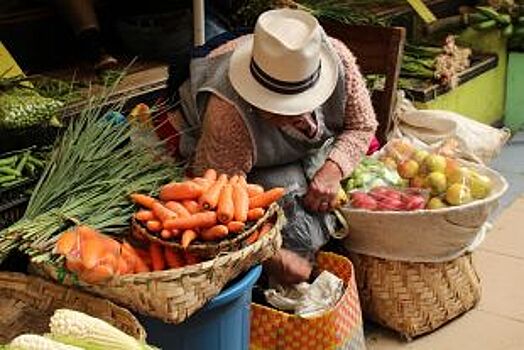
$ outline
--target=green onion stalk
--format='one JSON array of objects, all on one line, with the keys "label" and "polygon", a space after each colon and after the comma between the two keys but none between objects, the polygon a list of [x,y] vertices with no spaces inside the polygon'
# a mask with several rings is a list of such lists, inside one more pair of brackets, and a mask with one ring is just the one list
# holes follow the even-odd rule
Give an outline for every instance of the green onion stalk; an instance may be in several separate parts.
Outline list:
[{"label": "green onion stalk", "polygon": [[[129,232],[129,223],[134,207],[128,197],[133,192],[152,193],[162,184],[172,180],[179,180],[182,175],[182,167],[162,153],[162,144],[148,145],[130,140],[143,136],[144,130],[138,131],[128,123],[116,124],[106,118],[106,107],[110,93],[105,93],[103,97],[91,97],[79,117],[72,120],[53,150],[46,167],[32,195],[25,213],[21,220],[0,232],[0,261],[4,260],[14,248],[28,254],[34,263],[52,260],[52,250],[60,234],[79,223],[88,225],[107,234],[117,236]],[[114,111],[121,111],[123,103],[110,109]]]}]

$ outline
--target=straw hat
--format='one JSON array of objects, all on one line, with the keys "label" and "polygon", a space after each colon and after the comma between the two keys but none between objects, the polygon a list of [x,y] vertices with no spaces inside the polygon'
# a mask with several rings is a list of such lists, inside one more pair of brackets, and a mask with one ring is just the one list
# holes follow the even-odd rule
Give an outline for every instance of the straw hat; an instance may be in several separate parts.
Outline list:
[{"label": "straw hat", "polygon": [[232,85],[238,94],[247,102],[263,110],[282,115],[296,115],[311,111],[325,102],[333,92],[337,82],[337,62],[328,49],[322,42],[320,25],[314,17],[306,12],[300,10],[284,9],[266,11],[258,19],[253,35],[236,48],[230,60],[229,77]]}]

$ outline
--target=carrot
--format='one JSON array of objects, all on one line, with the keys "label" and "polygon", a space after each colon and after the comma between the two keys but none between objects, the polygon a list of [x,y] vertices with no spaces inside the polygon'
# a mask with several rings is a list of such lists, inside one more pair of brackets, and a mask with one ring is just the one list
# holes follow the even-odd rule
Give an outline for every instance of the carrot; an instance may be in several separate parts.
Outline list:
[{"label": "carrot", "polygon": [[132,270],[129,265],[127,261],[121,256],[119,256],[117,260],[117,266],[116,273],[119,275],[123,275],[128,274],[133,271]]},{"label": "carrot", "polygon": [[82,239],[80,242],[80,251],[81,259],[83,264],[86,269],[92,269],[98,264],[100,259],[106,254],[106,248],[101,240],[94,238],[90,239]]},{"label": "carrot", "polygon": [[203,192],[207,191],[216,181],[214,180],[210,180],[202,178],[196,178],[192,179],[192,181],[201,187]]},{"label": "carrot", "polygon": [[164,205],[172,211],[178,216],[176,217],[187,217],[191,215],[191,214],[183,205],[178,202],[173,201],[169,201]]},{"label": "carrot", "polygon": [[213,169],[207,169],[204,174],[203,178],[212,181],[216,181],[218,177],[217,172]]},{"label": "carrot", "polygon": [[182,201],[182,204],[190,214],[194,214],[200,211],[200,207],[198,203],[198,202],[191,200],[186,200]]},{"label": "carrot", "polygon": [[148,250],[130,247],[135,250],[134,251],[137,258],[141,259],[142,263],[150,267],[152,263],[151,261],[151,257]]},{"label": "carrot", "polygon": [[81,272],[85,269],[83,264],[82,264],[81,260],[77,259],[71,259],[67,258],[66,261],[66,267],[69,271],[77,273],[77,274]]},{"label": "carrot", "polygon": [[247,184],[247,189],[249,197],[253,197],[261,194],[264,193],[264,189],[262,186],[255,184]]},{"label": "carrot", "polygon": [[182,182],[169,183],[161,187],[159,197],[163,201],[175,201],[187,199],[195,199],[201,196],[203,192],[202,187],[192,181],[186,181]]},{"label": "carrot", "polygon": [[[150,210],[141,210],[134,214],[135,219],[136,219],[143,222],[151,220],[155,220],[155,216],[153,212]],[[158,203],[154,203],[153,206],[156,204]]]},{"label": "carrot", "polygon": [[101,283],[110,279],[114,276],[114,272],[109,265],[99,265],[89,270],[85,270],[81,272],[78,276],[82,281],[93,284]]},{"label": "carrot", "polygon": [[247,221],[247,216],[249,209],[249,198],[246,186],[243,185],[240,179],[238,184],[234,186],[233,197],[234,208],[235,210],[234,216],[234,220],[238,221],[243,222]]},{"label": "carrot", "polygon": [[128,263],[130,267],[134,273],[150,272],[149,264],[151,266],[151,258],[148,252],[143,251],[145,250],[140,249],[136,249],[131,246],[128,242],[124,242],[122,245],[121,255]]},{"label": "carrot", "polygon": [[178,252],[176,252],[172,249],[168,247],[165,247],[164,252],[165,260],[167,264],[168,267],[172,269],[183,267],[185,264],[185,262],[182,255]]},{"label": "carrot", "polygon": [[265,235],[269,232],[270,232],[273,227],[273,224],[267,222],[263,224],[259,232],[258,239],[259,239]]},{"label": "carrot", "polygon": [[164,223],[164,227],[171,230],[176,229],[184,230],[189,229],[203,228],[207,228],[212,226],[216,224],[217,218],[216,212],[208,211],[194,214],[189,217],[172,219],[173,220],[168,220]]},{"label": "carrot", "polygon": [[183,248],[186,249],[190,244],[193,241],[198,237],[196,231],[189,229],[190,230],[185,230],[182,235],[181,243]]},{"label": "carrot", "polygon": [[228,230],[227,226],[223,225],[217,225],[203,231],[200,235],[200,236],[203,240],[208,241],[217,240],[225,238],[228,234]]},{"label": "carrot", "polygon": [[224,186],[220,195],[219,201],[217,209],[217,215],[218,221],[226,224],[233,219],[235,213],[235,209],[233,199],[233,186],[229,184]]},{"label": "carrot", "polygon": [[171,210],[159,202],[157,202],[153,204],[153,212],[160,222],[163,222],[167,220],[176,218],[177,217],[177,213],[176,213],[172,210]]},{"label": "carrot", "polygon": [[241,232],[244,228],[245,227],[245,223],[244,222],[236,221],[232,221],[227,224],[228,231],[231,233],[237,233]]},{"label": "carrot", "polygon": [[259,233],[256,229],[246,240],[245,242],[249,245],[252,244],[257,241],[259,234]]},{"label": "carrot", "polygon": [[177,229],[173,229],[172,231],[171,229],[171,236],[172,238],[176,238],[180,236],[182,233],[182,231]]},{"label": "carrot", "polygon": [[156,243],[152,243],[149,247],[149,251],[151,256],[152,266],[154,271],[160,271],[165,269],[166,263],[164,259],[162,248],[161,244]]},{"label": "carrot", "polygon": [[154,220],[150,220],[152,221],[148,221],[146,225],[147,229],[152,232],[157,233],[161,232],[163,228],[163,226],[161,222]]},{"label": "carrot", "polygon": [[164,239],[170,239],[172,235],[172,231],[166,229],[162,229],[162,232],[161,230],[160,236]]},{"label": "carrot", "polygon": [[150,209],[152,209],[153,205],[153,204],[158,201],[153,197],[141,194],[135,193],[136,194],[131,194],[131,198],[134,203],[143,207]]},{"label": "carrot", "polygon": [[247,220],[250,221],[255,221],[259,219],[265,214],[265,210],[262,208],[255,208],[249,210],[247,216]]},{"label": "carrot", "polygon": [[192,265],[200,263],[201,261],[200,257],[194,254],[188,253],[190,252],[186,252],[185,251],[184,256],[186,263],[186,265]]},{"label": "carrot", "polygon": [[73,231],[67,231],[63,233],[62,233],[57,242],[55,248],[55,252],[62,255],[66,255],[70,253],[74,248],[78,246],[78,236],[77,232]]},{"label": "carrot", "polygon": [[285,193],[285,188],[278,187],[270,190],[254,197],[250,198],[250,203],[249,207],[250,209],[262,207],[263,208],[268,207],[274,202],[278,201]]},{"label": "carrot", "polygon": [[215,209],[219,201],[221,191],[224,185],[228,182],[227,175],[222,174],[214,184],[199,198],[199,202],[204,209]]},{"label": "carrot", "polygon": [[239,179],[239,175],[234,175],[230,178],[229,183],[231,185],[236,185],[238,183]]}]

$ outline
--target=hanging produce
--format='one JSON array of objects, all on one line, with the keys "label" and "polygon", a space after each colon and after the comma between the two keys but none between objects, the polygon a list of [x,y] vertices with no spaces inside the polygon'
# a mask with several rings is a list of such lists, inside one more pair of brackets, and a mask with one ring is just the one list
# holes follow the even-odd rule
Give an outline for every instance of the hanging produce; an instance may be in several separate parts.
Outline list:
[{"label": "hanging produce", "polygon": [[130,141],[136,130],[126,123],[117,124],[104,118],[103,103],[100,99],[91,99],[80,115],[72,121],[54,149],[44,172],[32,195],[23,219],[0,232],[0,261],[4,259],[12,249],[16,248],[28,254],[35,261],[45,261],[51,258],[51,253],[59,234],[80,222],[110,235],[119,235],[129,227],[129,219],[134,210],[133,204],[128,200],[130,194],[138,191],[148,193],[157,189],[161,184],[180,175],[181,169],[159,155],[158,149],[146,147]]}]

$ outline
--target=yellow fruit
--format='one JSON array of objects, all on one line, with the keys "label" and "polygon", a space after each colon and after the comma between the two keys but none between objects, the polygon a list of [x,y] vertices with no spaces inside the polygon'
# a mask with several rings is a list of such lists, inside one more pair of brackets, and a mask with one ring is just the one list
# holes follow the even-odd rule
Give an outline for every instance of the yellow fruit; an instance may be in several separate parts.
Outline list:
[{"label": "yellow fruit", "polygon": [[412,159],[416,161],[417,163],[422,164],[426,158],[428,155],[429,157],[429,152],[428,152],[424,150],[417,150],[414,154]]},{"label": "yellow fruit", "polygon": [[417,175],[411,179],[410,182],[410,186],[416,188],[422,188],[427,187],[426,180],[425,176]]},{"label": "yellow fruit", "polygon": [[388,152],[390,156],[399,161],[407,159],[411,157],[414,151],[414,148],[409,141],[405,140],[392,140],[388,148]]},{"label": "yellow fruit", "polygon": [[458,183],[468,185],[470,177],[470,173],[468,169],[463,167],[460,167],[448,173],[447,172],[447,176],[448,184],[453,184]]},{"label": "yellow fruit", "polygon": [[461,205],[470,202],[472,199],[470,188],[462,184],[457,183],[452,185],[447,189],[446,194],[446,200],[449,204],[454,205]]},{"label": "yellow fruit", "polygon": [[430,199],[430,200],[427,204],[427,209],[437,209],[447,207],[447,206],[441,199],[437,197],[434,197]]},{"label": "yellow fruit", "polygon": [[385,157],[385,158],[381,160],[387,168],[392,169],[397,169],[397,164],[395,160],[391,157]]},{"label": "yellow fruit", "polygon": [[460,168],[460,165],[456,159],[451,158],[447,157],[449,158],[446,158],[446,165],[445,174],[447,175],[452,173],[455,171],[459,168]]},{"label": "yellow fruit", "polygon": [[470,182],[469,184],[471,192],[472,197],[476,199],[481,199],[486,198],[490,194],[492,187],[492,183],[490,178],[486,176],[479,174],[475,172],[472,172],[470,178]]},{"label": "yellow fruit", "polygon": [[446,169],[446,158],[440,155],[434,154],[427,156],[424,162],[424,163],[427,168],[429,172],[437,172],[444,173]]},{"label": "yellow fruit", "polygon": [[416,161],[412,160],[406,160],[399,164],[397,170],[400,176],[405,179],[410,179],[416,176],[418,172],[419,168],[419,164]]},{"label": "yellow fruit", "polygon": [[426,177],[427,186],[429,186],[432,194],[437,195],[444,192],[446,190],[447,186],[447,180],[445,175],[441,172],[432,172]]}]

